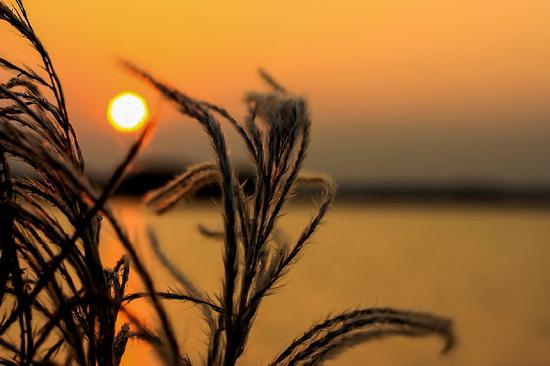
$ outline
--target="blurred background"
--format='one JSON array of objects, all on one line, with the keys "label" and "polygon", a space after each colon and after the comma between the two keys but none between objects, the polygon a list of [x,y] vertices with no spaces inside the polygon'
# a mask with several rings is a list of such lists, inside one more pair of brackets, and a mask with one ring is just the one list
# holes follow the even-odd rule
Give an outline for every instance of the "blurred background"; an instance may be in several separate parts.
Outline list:
[{"label": "blurred background", "polygon": [[[550,25],[547,16],[550,6],[545,0],[505,1],[480,0],[452,1],[340,1],[336,3],[285,0],[274,2],[222,1],[116,1],[74,2],[55,0],[46,2],[28,1],[29,11],[62,76],[74,120],[91,170],[100,174],[108,173],[128,146],[129,138],[112,129],[105,118],[108,100],[119,91],[132,90],[147,96],[153,116],[160,116],[160,127],[142,159],[153,165],[176,165],[208,158],[208,146],[195,124],[179,116],[144,84],[117,66],[118,58],[128,59],[190,94],[223,105],[238,116],[244,115],[243,94],[252,88],[262,87],[255,70],[264,67],[289,89],[309,97],[314,121],[313,143],[306,166],[332,174],[343,185],[359,185],[371,182],[434,182],[439,183],[490,182],[525,186],[550,184],[547,157],[550,153]],[[28,63],[29,56],[18,38],[2,33],[2,48],[21,51],[19,58]],[[235,145],[232,153],[237,160],[243,160],[241,145]]]},{"label": "blurred background", "polygon": [[[243,94],[251,89],[264,88],[255,71],[262,66],[290,90],[309,98],[313,119],[312,144],[305,167],[334,176],[341,190],[335,207],[304,258],[287,280],[288,286],[268,300],[260,314],[243,365],[262,365],[304,328],[327,313],[357,306],[392,306],[437,312],[454,318],[459,336],[459,346],[449,356],[439,357],[437,341],[391,340],[356,348],[331,365],[431,365],[550,365],[550,297],[548,293],[550,250],[550,102],[550,3],[545,0],[420,0],[262,1],[92,1],[26,1],[31,20],[50,52],[60,73],[90,174],[101,182],[118,163],[137,134],[117,132],[107,121],[106,108],[111,97],[128,89],[144,95],[159,126],[121,193],[135,194],[161,184],[186,165],[211,158],[207,139],[195,122],[180,116],[150,88],[119,67],[116,60],[128,59],[190,95],[222,105],[241,119],[245,114]],[[153,217],[136,199],[120,198],[115,204],[144,253],[149,253],[141,234],[148,224],[156,228],[164,248],[202,285],[214,293],[221,276],[220,247],[196,234],[196,224],[222,225],[210,201],[179,209],[162,218]],[[178,332],[191,350],[204,346],[197,311],[187,305],[169,305],[178,322]],[[34,56],[18,37],[0,28],[1,48],[27,64]],[[289,235],[296,234],[312,212],[303,203],[289,207],[284,222]],[[227,129],[234,161],[242,167],[247,161],[241,142]],[[143,364],[148,351],[134,342],[126,364]],[[119,248],[104,247],[107,262],[118,260]],[[167,274],[157,273],[162,284],[171,285]]]}]

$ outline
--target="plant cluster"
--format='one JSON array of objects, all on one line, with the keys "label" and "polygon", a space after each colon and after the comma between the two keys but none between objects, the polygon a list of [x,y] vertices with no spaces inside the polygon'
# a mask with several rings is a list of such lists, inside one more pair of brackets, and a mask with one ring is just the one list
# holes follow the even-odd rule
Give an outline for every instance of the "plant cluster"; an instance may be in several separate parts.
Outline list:
[{"label": "plant cluster", "polygon": [[[211,103],[193,98],[159,81],[150,74],[129,63],[123,63],[126,68],[156,89],[182,113],[201,124],[211,143],[215,161],[191,166],[164,186],[148,194],[145,199],[147,205],[159,214],[168,211],[206,185],[219,184],[224,227],[220,232],[203,229],[203,234],[221,239],[223,243],[223,283],[219,294],[211,297],[193,283],[164,255],[153,232],[149,231],[149,239],[162,264],[169,270],[181,291],[160,291],[130,239],[109,205],[109,201],[156,124],[149,122],[103,188],[94,187],[86,173],[76,134],[67,109],[61,83],[49,54],[34,30],[21,1],[17,0],[13,8],[0,1],[0,20],[26,39],[42,61],[40,67],[31,68],[0,57],[0,64],[10,75],[0,88],[0,365],[120,365],[129,338],[137,338],[152,344],[163,362],[170,365],[205,364],[211,366],[235,366],[245,349],[249,334],[264,298],[274,290],[299,257],[332,204],[336,187],[329,178],[319,175],[305,175],[301,170],[309,146],[311,122],[306,100],[292,94],[264,72],[259,73],[272,90],[266,93],[250,93],[245,97],[249,113],[244,121],[238,121],[225,110]],[[269,365],[317,365],[355,344],[390,335],[416,336],[440,335],[449,350],[454,340],[450,320],[432,314],[384,308],[368,308],[342,313],[315,324],[275,357]],[[207,327],[208,343],[201,360],[191,360],[176,338],[175,327],[162,304],[164,300],[191,302],[200,307]],[[322,190],[322,198],[311,220],[294,241],[279,235],[278,220],[287,202],[300,184],[316,185]],[[253,192],[247,191],[232,164],[220,120],[235,129],[245,144],[253,169]],[[111,225],[126,254],[111,268],[105,265],[100,255],[100,232],[103,225]],[[151,302],[157,321],[155,329],[148,328],[127,309],[127,303],[138,300]],[[131,293],[126,289],[131,265],[144,287],[144,292]],[[24,165],[27,172],[24,177],[11,175],[10,168],[14,162]]]}]

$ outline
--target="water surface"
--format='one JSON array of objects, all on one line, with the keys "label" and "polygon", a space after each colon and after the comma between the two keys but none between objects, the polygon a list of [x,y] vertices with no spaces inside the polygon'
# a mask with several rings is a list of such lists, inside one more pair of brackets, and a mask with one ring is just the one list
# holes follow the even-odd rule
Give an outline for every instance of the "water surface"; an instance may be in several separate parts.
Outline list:
[{"label": "water surface", "polygon": [[[550,364],[550,225],[550,211],[512,208],[377,205],[371,206],[336,204],[300,260],[283,282],[284,286],[263,303],[241,365],[264,365],[314,322],[328,314],[358,307],[387,306],[434,312],[454,318],[459,341],[457,347],[448,355],[440,356],[441,342],[436,338],[414,339],[397,338],[377,341],[354,348],[326,365],[546,365]],[[162,290],[176,285],[153,257],[143,234],[148,225],[154,228],[166,253],[202,288],[215,295],[222,277],[221,243],[202,237],[196,230],[197,223],[220,229],[221,221],[215,206],[203,204],[184,207],[157,218],[134,201],[116,201],[115,209],[121,216]],[[205,328],[196,307],[183,303],[166,303],[180,341],[192,359],[196,360],[205,348]],[[294,238],[312,215],[311,206],[292,205],[286,211],[280,226]],[[138,341],[131,341],[125,357],[125,365],[156,364],[148,347]],[[115,263],[121,250],[108,239],[103,247],[107,264]],[[155,324],[143,302],[133,304],[131,309],[151,325]],[[107,239],[114,237],[107,227],[104,234]]]}]

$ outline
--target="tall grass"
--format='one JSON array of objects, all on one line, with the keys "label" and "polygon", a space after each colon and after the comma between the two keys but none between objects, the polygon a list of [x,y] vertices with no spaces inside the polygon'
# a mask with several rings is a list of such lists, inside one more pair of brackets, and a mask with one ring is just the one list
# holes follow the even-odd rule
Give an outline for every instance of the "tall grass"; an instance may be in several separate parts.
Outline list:
[{"label": "tall grass", "polygon": [[[150,74],[127,62],[123,66],[156,89],[184,115],[197,121],[210,139],[215,161],[192,166],[164,186],[148,194],[145,199],[147,206],[159,213],[166,212],[207,184],[218,184],[222,190],[223,232],[202,229],[203,234],[223,240],[223,290],[212,299],[194,284],[162,252],[153,231],[149,233],[149,239],[162,264],[169,270],[181,291],[161,291],[138,255],[133,244],[109,206],[109,199],[135,159],[156,123],[149,123],[102,189],[95,188],[86,174],[77,138],[66,106],[62,85],[49,55],[34,30],[20,0],[11,7],[0,1],[0,19],[23,37],[40,58],[41,65],[31,68],[0,57],[0,65],[12,75],[0,85],[0,216],[0,363],[7,365],[120,365],[129,338],[138,338],[151,344],[164,364],[177,365],[201,364],[230,366],[237,364],[247,345],[248,337],[264,298],[269,295],[299,258],[333,202],[336,186],[327,176],[302,174],[301,170],[309,145],[311,122],[306,100],[289,92],[263,71],[260,75],[272,89],[269,93],[249,93],[246,98],[249,113],[245,121],[238,121],[225,110],[208,102],[195,99],[159,81]],[[318,365],[353,345],[386,336],[415,336],[438,335],[445,340],[445,351],[452,347],[454,339],[450,320],[432,314],[385,308],[371,308],[342,313],[315,324],[274,357],[270,365]],[[192,302],[200,306],[208,331],[208,344],[199,360],[191,361],[176,338],[174,327],[163,306],[163,300]],[[279,235],[278,220],[288,200],[300,184],[317,185],[321,192],[321,199],[311,220],[296,239],[290,240]],[[254,170],[254,192],[245,191],[231,162],[220,120],[235,129],[244,142]],[[113,268],[105,268],[99,253],[101,227],[111,225],[126,253]],[[148,329],[125,307],[130,301],[143,301],[152,303],[158,323],[155,329]],[[126,288],[131,265],[146,290],[129,294]],[[10,167],[16,161],[24,164],[29,172],[24,178],[11,176]],[[122,312],[129,321],[117,327],[117,320]]]}]

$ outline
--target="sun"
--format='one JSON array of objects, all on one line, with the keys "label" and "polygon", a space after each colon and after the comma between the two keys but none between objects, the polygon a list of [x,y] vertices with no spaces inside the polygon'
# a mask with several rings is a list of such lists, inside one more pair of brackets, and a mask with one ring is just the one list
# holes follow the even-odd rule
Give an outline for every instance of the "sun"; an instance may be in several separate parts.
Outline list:
[{"label": "sun", "polygon": [[116,95],[110,100],[107,111],[108,121],[118,130],[128,132],[135,131],[141,128],[147,120],[149,113],[147,102],[142,96],[134,92],[127,91]]}]

